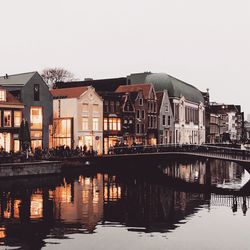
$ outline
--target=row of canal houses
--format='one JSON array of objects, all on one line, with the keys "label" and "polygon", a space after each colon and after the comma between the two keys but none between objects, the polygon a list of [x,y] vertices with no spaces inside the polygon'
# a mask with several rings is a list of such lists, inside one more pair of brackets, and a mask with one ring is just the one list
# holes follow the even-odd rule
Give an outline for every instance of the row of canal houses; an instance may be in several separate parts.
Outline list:
[{"label": "row of canal houses", "polygon": [[37,71],[14,75],[6,75],[0,78],[0,148],[9,151],[18,151],[20,147],[18,137],[19,126],[23,118],[30,124],[31,142],[32,149],[37,147],[50,148],[65,145],[71,148],[80,147],[94,148],[99,154],[108,153],[109,148],[118,145],[127,145],[138,144],[149,145],[173,143],[193,143],[200,144],[205,142],[205,110],[203,94],[195,87],[166,74],[146,72],[137,74],[132,74],[126,77],[99,80],[87,79],[83,81],[61,82],[56,83],[54,89],[50,90]]}]

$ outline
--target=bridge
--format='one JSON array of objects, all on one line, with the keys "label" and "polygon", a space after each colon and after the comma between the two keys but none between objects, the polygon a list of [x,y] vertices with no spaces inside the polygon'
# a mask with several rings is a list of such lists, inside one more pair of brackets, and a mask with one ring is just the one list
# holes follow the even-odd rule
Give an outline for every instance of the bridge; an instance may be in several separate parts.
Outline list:
[{"label": "bridge", "polygon": [[242,150],[244,149],[230,147],[226,145],[224,146],[219,146],[207,144],[198,145],[194,144],[169,144],[165,145],[143,146],[142,145],[138,146],[139,145],[128,147],[115,147],[109,150],[109,154],[100,156],[100,158],[105,159],[117,159],[139,158],[148,156],[150,158],[167,156],[167,155],[176,157],[185,156],[190,157],[207,158],[230,161],[235,162],[245,167],[250,166],[250,150]]}]

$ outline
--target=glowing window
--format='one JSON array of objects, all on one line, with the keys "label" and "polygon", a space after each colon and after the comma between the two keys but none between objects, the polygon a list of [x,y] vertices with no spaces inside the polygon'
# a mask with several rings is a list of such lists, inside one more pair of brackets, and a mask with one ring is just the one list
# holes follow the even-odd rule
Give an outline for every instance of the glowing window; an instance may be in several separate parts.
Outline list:
[{"label": "glowing window", "polygon": [[11,127],[11,111],[4,111],[4,127]]},{"label": "glowing window", "polygon": [[14,111],[14,127],[20,127],[22,116],[22,115],[21,111]]},{"label": "glowing window", "polygon": [[4,90],[0,90],[0,101],[6,101],[6,91]]},{"label": "glowing window", "polygon": [[30,123],[31,129],[42,129],[42,122],[43,118],[42,111],[42,107],[31,107],[30,112]]}]

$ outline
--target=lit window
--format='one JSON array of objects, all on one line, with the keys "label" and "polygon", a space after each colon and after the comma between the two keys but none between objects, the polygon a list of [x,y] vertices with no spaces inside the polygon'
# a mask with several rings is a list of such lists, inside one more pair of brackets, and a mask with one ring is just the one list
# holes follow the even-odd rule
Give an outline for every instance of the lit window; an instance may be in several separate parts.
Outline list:
[{"label": "lit window", "polygon": [[93,129],[94,131],[98,131],[99,129],[99,119],[97,118],[93,118]]},{"label": "lit window", "polygon": [[106,118],[104,118],[104,130],[108,130],[108,119]]},{"label": "lit window", "polygon": [[31,129],[42,129],[42,122],[43,118],[42,113],[42,107],[31,107],[30,113],[30,117]]},{"label": "lit window", "polygon": [[0,101],[6,101],[6,91],[4,90],[0,90]]},{"label": "lit window", "polygon": [[111,130],[120,131],[121,129],[121,119],[119,118],[109,118],[109,130]]},{"label": "lit window", "polygon": [[88,118],[82,118],[82,130],[88,130],[89,129],[88,126]]},{"label": "lit window", "polygon": [[11,127],[11,111],[4,111],[4,127]]},{"label": "lit window", "polygon": [[20,127],[22,116],[22,115],[21,111],[14,111],[14,127]]}]

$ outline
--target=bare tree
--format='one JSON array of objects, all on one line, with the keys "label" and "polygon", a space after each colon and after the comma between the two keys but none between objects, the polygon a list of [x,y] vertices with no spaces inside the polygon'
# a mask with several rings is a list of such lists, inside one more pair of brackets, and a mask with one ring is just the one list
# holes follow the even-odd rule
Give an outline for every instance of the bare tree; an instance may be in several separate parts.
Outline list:
[{"label": "bare tree", "polygon": [[64,81],[70,81],[74,80],[74,74],[67,70],[63,68],[59,67],[54,67],[56,68],[47,68],[42,71],[41,75],[43,79],[47,84],[50,87],[48,88],[52,88],[55,87],[55,83],[57,82]]}]

